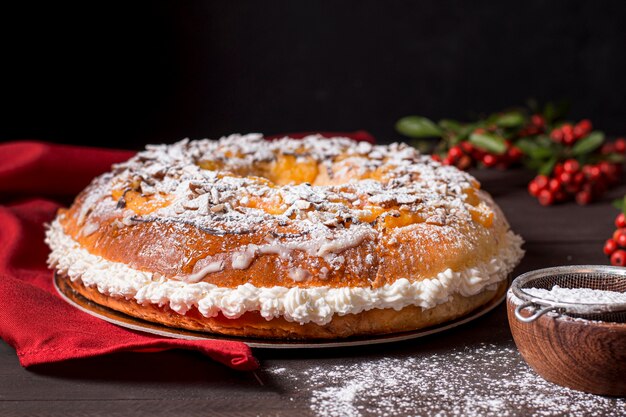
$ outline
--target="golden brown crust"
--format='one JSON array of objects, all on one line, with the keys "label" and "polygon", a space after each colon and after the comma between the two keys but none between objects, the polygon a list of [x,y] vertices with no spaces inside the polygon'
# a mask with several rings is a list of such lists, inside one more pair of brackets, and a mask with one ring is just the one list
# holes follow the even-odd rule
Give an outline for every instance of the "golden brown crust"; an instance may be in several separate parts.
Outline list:
[{"label": "golden brown crust", "polygon": [[195,308],[183,315],[178,314],[166,306],[148,305],[141,305],[132,300],[109,297],[100,293],[94,288],[85,287],[79,280],[74,282],[62,277],[72,289],[91,301],[137,318],[177,328],[235,336],[275,339],[324,339],[343,338],[355,335],[365,335],[384,334],[415,330],[432,326],[464,316],[502,294],[508,285],[506,281],[500,282],[496,290],[485,290],[473,296],[465,297],[455,293],[448,302],[429,309],[409,305],[398,312],[392,309],[373,309],[357,314],[335,315],[330,323],[323,325],[312,323],[301,324],[287,321],[282,318],[277,318],[267,321],[256,312],[249,312],[236,319],[229,319],[220,314],[212,318],[203,317]]},{"label": "golden brown crust", "polygon": [[[274,338],[331,338],[414,330],[461,316],[489,301],[496,292],[485,290],[469,298],[453,293],[471,294],[505,277],[519,257],[516,250],[505,263],[500,258],[514,243],[508,242],[508,223],[495,203],[473,178],[451,167],[444,167],[403,144],[375,147],[341,139],[265,142],[260,138],[231,137],[214,142],[183,142],[168,146],[150,148],[96,180],[77,197],[71,208],[61,211],[55,223],[59,235],[67,236],[72,243],[56,253],[53,261],[63,265],[62,273],[74,273],[72,287],[90,300],[140,318],[172,326],[232,335]],[[113,291],[98,283],[101,293],[80,283],[92,270],[73,270],[74,256],[83,250],[109,264],[97,270],[105,283],[115,261],[130,269],[117,274]],[[188,296],[161,293],[164,287],[184,286],[200,293]],[[238,295],[234,298],[209,295],[198,287]],[[127,285],[128,271],[141,275],[138,286]],[[311,301],[307,296],[329,290],[333,297]],[[251,288],[273,294],[259,299],[247,292]],[[198,310],[209,316],[217,310],[238,318],[204,317]],[[172,308],[134,302],[135,295],[140,302],[171,303]],[[290,294],[289,298],[274,298],[274,289]],[[127,299],[111,297],[121,286]],[[139,288],[155,290],[149,298]],[[359,299],[359,292],[373,295]],[[412,303],[432,307],[423,310]]]},{"label": "golden brown crust", "polygon": [[[296,257],[286,260],[275,254],[267,254],[255,257],[255,261],[245,269],[233,269],[227,261],[224,270],[210,274],[203,281],[223,287],[233,288],[246,283],[259,287],[279,286],[309,288],[324,286],[336,288],[351,286],[379,287],[392,283],[399,277],[409,277],[412,282],[430,278],[447,269],[462,271],[495,257],[508,228],[506,221],[487,194],[480,191],[481,200],[495,212],[492,226],[487,228],[473,222],[439,225],[422,222],[399,228],[387,230],[380,239],[366,239],[358,245],[341,252],[346,261],[340,268],[333,268],[322,258],[298,252]],[[90,222],[99,221],[97,230],[85,237],[81,232],[83,226],[76,221],[85,197],[81,195],[61,219],[64,231],[91,253],[111,261],[124,263],[135,269],[155,272],[168,277],[189,275],[198,259],[211,256],[214,261],[228,259],[235,250],[250,244],[263,244],[274,230],[271,225],[261,225],[251,233],[240,235],[235,234],[222,236],[203,231],[193,225],[151,221],[120,228],[112,225],[122,220],[119,214],[101,220],[92,214]],[[289,270],[300,267],[312,273],[310,279],[298,283],[289,277]],[[368,254],[373,256],[373,263],[366,266],[364,260]],[[319,272],[323,267],[329,271],[325,276]],[[290,230],[280,230],[286,234]]]}]

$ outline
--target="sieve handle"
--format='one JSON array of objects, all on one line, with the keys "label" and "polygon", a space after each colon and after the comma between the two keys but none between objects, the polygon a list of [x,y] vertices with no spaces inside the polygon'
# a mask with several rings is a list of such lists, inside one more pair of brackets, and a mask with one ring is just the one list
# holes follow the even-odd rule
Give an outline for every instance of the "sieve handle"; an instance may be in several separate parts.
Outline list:
[{"label": "sieve handle", "polygon": [[518,320],[525,323],[530,323],[534,321],[546,313],[550,311],[557,310],[557,308],[551,306],[545,307],[541,309],[536,310],[531,316],[525,317],[520,313],[525,308],[536,305],[532,302],[526,302],[516,307],[515,311],[515,315]]}]

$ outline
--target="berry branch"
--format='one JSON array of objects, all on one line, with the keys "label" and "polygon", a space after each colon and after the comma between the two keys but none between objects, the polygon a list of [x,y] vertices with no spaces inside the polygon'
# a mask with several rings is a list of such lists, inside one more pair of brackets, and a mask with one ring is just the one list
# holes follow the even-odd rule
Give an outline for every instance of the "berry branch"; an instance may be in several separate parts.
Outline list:
[{"label": "berry branch", "polygon": [[612,237],[606,241],[603,249],[604,253],[608,256],[612,265],[617,266],[626,266],[626,195],[622,198],[614,201],[613,205],[621,211],[617,216],[614,221],[616,229]]},{"label": "berry branch", "polygon": [[[445,119],[436,123],[422,116],[407,116],[397,121],[396,128],[398,132],[414,139],[415,146],[423,152],[432,152],[432,157],[446,165],[453,165],[464,170],[474,167],[503,169],[522,164],[538,174],[528,185],[528,192],[539,200],[540,205],[548,205],[574,199],[578,204],[585,205],[598,198],[608,189],[619,182],[626,151],[626,140],[621,138],[612,143],[605,142],[605,135],[599,131],[594,131],[591,121],[585,119],[573,124],[563,119],[567,111],[567,105],[549,103],[540,110],[536,104],[530,103],[528,108],[518,108],[496,113],[469,123],[462,123],[455,120]],[[436,142],[426,138],[439,138]]]}]

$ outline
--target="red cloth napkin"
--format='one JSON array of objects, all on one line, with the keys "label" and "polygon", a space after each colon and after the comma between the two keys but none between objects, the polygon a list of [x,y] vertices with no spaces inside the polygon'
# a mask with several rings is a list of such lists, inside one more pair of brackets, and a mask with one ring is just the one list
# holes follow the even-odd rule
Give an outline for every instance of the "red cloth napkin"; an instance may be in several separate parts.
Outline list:
[{"label": "red cloth napkin", "polygon": [[[161,351],[171,349],[189,349],[198,351],[221,363],[238,370],[252,370],[258,368],[258,363],[245,343],[210,340],[194,341],[167,338],[129,330],[95,318],[72,307],[59,297],[52,285],[52,272],[45,266],[49,250],[44,241],[44,224],[51,221],[60,205],[56,200],[73,196],[85,187],[93,177],[110,169],[111,164],[123,161],[132,156],[134,152],[62,145],[25,141],[0,144],[0,208],[0,337],[15,348],[21,364],[25,366],[89,357],[124,351]],[[372,137],[365,132],[358,132],[355,139],[373,141]]]}]

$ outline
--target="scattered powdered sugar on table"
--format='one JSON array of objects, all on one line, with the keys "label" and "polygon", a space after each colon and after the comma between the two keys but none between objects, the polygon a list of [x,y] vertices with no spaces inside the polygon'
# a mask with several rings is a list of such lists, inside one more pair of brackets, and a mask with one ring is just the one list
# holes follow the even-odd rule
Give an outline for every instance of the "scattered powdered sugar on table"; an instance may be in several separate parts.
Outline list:
[{"label": "scattered powdered sugar on table", "polygon": [[585,304],[615,304],[626,303],[626,293],[614,291],[610,291],[585,288],[563,288],[556,285],[551,289],[533,288],[525,288],[523,291],[534,297],[540,298],[556,302],[578,303]]},{"label": "scattered powdered sugar on table", "polygon": [[324,417],[399,416],[543,416],[626,416],[626,400],[597,396],[568,389],[545,381],[524,363],[514,347],[482,344],[447,354],[427,354],[420,357],[367,359],[345,364],[322,365],[304,370],[285,373],[284,368],[267,370],[272,374],[287,378],[295,391],[304,391],[304,396],[310,396],[310,408],[315,415]]}]

